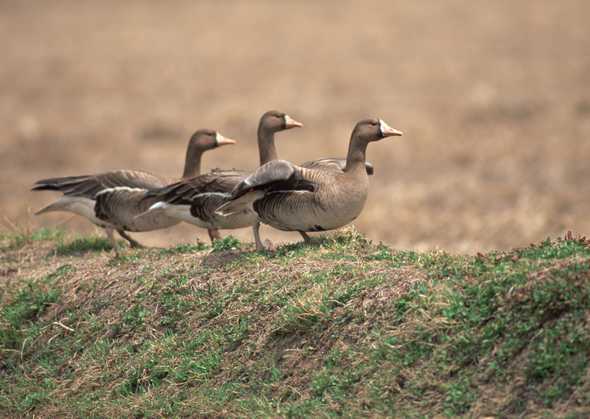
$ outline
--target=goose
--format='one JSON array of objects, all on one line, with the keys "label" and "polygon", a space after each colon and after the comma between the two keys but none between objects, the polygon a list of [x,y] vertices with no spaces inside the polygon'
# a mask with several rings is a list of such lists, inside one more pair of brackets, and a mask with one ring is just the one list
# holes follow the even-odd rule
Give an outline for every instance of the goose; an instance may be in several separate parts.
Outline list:
[{"label": "goose", "polygon": [[[235,213],[228,217],[217,214],[216,209],[221,205],[226,202],[232,189],[247,176],[250,172],[233,169],[229,170],[221,170],[217,169],[208,173],[191,178],[187,178],[162,188],[151,191],[146,195],[152,202],[157,201],[141,217],[157,213],[163,213],[168,217],[184,221],[197,226],[211,230],[226,229],[234,229],[252,226],[257,222],[256,215],[253,211],[247,209]],[[303,124],[292,118],[287,114],[279,111],[272,110],[263,114],[260,119],[257,131],[257,138],[260,164],[278,159],[274,138],[277,132],[303,126]]]},{"label": "goose", "polygon": [[[84,217],[94,224],[105,229],[106,235],[115,250],[114,229],[133,247],[143,247],[126,233],[126,231],[149,231],[162,228],[166,228],[178,223],[180,221],[159,215],[139,219],[134,217],[148,207],[149,201],[142,200],[148,191],[166,186],[170,181],[147,172],[132,170],[115,170],[93,175],[71,176],[45,179],[37,181],[32,188],[33,191],[49,190],[62,192],[63,196],[56,201],[37,211],[35,215],[58,211],[71,212]],[[235,144],[235,140],[224,137],[216,131],[208,130],[198,130],[191,137],[188,144],[182,178],[196,177],[200,172],[202,155],[205,151],[226,145]]]},{"label": "goose", "polygon": [[[265,133],[261,131],[259,126],[258,136],[260,159],[260,166],[274,160],[278,160],[278,155],[273,138],[267,134],[267,138],[263,138]],[[340,158],[323,158],[315,160],[307,161],[301,164],[300,167],[311,169],[328,170],[343,170],[346,164],[346,159]],[[258,249],[260,240],[260,220],[256,220],[253,226],[253,232]],[[365,162],[366,171],[368,175],[373,175],[374,171],[373,165],[369,162]],[[300,234],[304,240],[309,241],[310,237],[304,232],[300,230]],[[223,197],[217,196],[217,202],[230,199],[229,194]],[[209,210],[214,210],[212,201],[209,201]],[[241,213],[249,211],[249,209],[244,209]],[[262,146],[263,144],[267,146],[264,149]]]},{"label": "goose", "polygon": [[[217,208],[229,200],[231,190],[247,176],[249,172],[232,170],[233,171],[221,171],[189,179],[185,179],[161,189],[151,192],[147,195],[156,197],[161,200],[150,207],[148,213],[156,211],[164,211],[169,217],[176,218],[203,228],[230,229],[242,228],[252,225],[255,240],[260,241],[260,223],[252,209],[246,207],[228,216],[222,216],[216,212]],[[260,119],[257,132],[257,137],[260,165],[279,159],[274,139],[275,133],[304,125],[283,112],[272,110],[263,114]],[[302,163],[301,167],[326,170],[343,170],[346,164],[346,159],[340,158],[323,158]],[[372,163],[366,162],[365,166],[368,175],[373,175],[374,169]],[[310,241],[309,236],[304,232],[299,232],[305,241]]]},{"label": "goose", "polygon": [[[355,220],[363,209],[368,193],[368,172],[366,164],[366,150],[369,143],[393,136],[402,136],[402,132],[392,128],[381,119],[366,119],[358,122],[352,132],[346,162],[343,167],[338,163],[313,165],[306,167],[283,160],[274,160],[263,165],[242,181],[232,190],[230,200],[217,208],[217,213],[226,216],[249,209],[253,210],[262,222],[280,230],[300,232],[306,242],[311,241],[306,232],[313,232],[337,229]],[[260,238],[255,231],[256,250],[265,250]]]}]

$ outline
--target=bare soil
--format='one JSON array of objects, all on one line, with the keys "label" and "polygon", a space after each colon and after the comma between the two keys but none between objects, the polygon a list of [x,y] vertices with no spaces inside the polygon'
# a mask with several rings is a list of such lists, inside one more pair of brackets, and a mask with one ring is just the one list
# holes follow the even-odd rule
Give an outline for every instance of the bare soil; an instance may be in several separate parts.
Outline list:
[{"label": "bare soil", "polygon": [[[210,127],[241,141],[238,146],[212,152],[205,157],[206,167],[256,167],[255,129],[260,113],[275,107],[306,123],[304,128],[279,135],[280,156],[296,162],[316,157],[345,155],[350,130],[358,119],[369,116],[381,117],[407,134],[402,138],[370,146],[369,157],[376,167],[369,201],[356,226],[370,238],[403,248],[426,249],[438,247],[460,252],[518,246],[569,230],[590,234],[590,165],[590,32],[587,21],[590,5],[587,1],[475,1],[415,2],[411,1],[339,2],[199,2],[77,1],[23,2],[3,0],[0,6],[0,208],[6,224],[35,227],[67,223],[67,227],[85,234],[95,228],[84,220],[66,215],[31,216],[31,212],[54,198],[53,194],[28,192],[31,182],[44,177],[97,172],[117,168],[137,168],[172,177],[180,174],[187,138],[197,128]],[[150,245],[164,245],[206,237],[206,232],[184,225],[169,230],[135,236]],[[297,235],[273,233],[267,227],[263,234],[276,240],[299,240]],[[232,233],[251,241],[249,230]]]}]

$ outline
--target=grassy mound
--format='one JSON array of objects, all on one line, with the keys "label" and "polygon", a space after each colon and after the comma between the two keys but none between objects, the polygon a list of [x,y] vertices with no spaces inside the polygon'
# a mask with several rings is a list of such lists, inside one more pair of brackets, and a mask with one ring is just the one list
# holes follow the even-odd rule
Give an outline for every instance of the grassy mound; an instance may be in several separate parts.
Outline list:
[{"label": "grassy mound", "polygon": [[0,278],[0,410],[9,416],[31,414],[46,416],[249,416],[486,416],[555,416],[586,417],[590,412],[590,242],[569,236],[510,251],[459,257],[442,252],[419,253],[395,250],[369,242],[350,230],[311,246],[286,245],[271,254],[259,253],[229,237],[212,248],[199,244],[166,249],[130,250],[115,258],[96,238],[67,243],[63,235],[46,233],[26,238],[5,237],[2,242]]}]

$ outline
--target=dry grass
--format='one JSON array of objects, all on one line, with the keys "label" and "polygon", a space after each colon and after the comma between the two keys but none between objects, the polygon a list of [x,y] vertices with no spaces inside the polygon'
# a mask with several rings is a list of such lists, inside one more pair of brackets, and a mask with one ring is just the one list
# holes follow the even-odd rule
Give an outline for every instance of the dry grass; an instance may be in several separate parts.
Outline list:
[{"label": "dry grass", "polygon": [[[304,129],[280,135],[280,155],[297,162],[320,156],[343,155],[353,122],[364,116],[379,116],[408,133],[397,141],[372,146],[368,153],[376,168],[369,202],[357,225],[369,237],[403,248],[469,251],[523,245],[570,229],[588,233],[590,133],[590,39],[585,26],[590,7],[585,1],[503,1],[489,2],[452,0],[443,2],[377,1],[361,5],[354,2],[293,2],[286,4],[258,1],[228,3],[177,1],[172,3],[111,1],[96,3],[65,1],[46,3],[0,2],[0,128],[0,209],[15,223],[50,226],[70,219],[53,215],[33,220],[29,211],[45,204],[53,196],[27,192],[32,181],[43,177],[101,171],[112,168],[139,168],[173,177],[179,173],[187,137],[198,127],[213,127],[242,141],[237,148],[211,152],[206,158],[206,167],[255,167],[255,126],[260,113],[270,108],[284,109],[307,125]],[[140,238],[154,245],[185,242],[205,233],[184,225]],[[72,218],[67,227],[86,233],[93,229],[86,222]],[[275,238],[293,240],[293,236],[267,232]],[[236,234],[249,239],[248,230]]]},{"label": "dry grass", "polygon": [[43,417],[117,416],[160,417],[189,416],[229,417],[380,416],[552,416],[585,417],[590,411],[588,394],[590,286],[590,247],[587,239],[571,236],[510,251],[461,256],[440,252],[395,251],[386,246],[373,244],[351,229],[312,245],[286,245],[271,253],[254,253],[253,246],[228,239],[211,249],[198,244],[165,249],[128,250],[116,258],[92,238],[85,241],[47,231],[26,236],[7,236],[0,239],[2,270],[0,277],[0,410],[8,415],[33,415]]}]

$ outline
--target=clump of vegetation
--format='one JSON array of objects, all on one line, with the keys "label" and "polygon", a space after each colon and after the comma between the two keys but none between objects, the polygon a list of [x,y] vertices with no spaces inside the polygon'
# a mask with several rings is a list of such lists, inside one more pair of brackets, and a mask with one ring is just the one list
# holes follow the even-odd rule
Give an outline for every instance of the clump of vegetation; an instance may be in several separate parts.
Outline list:
[{"label": "clump of vegetation", "polygon": [[90,252],[99,252],[112,250],[112,247],[108,239],[102,237],[91,236],[85,237],[77,238],[70,242],[65,243],[63,242],[58,243],[55,252],[58,256],[79,255]]},{"label": "clump of vegetation", "polygon": [[[161,251],[137,250],[132,255],[93,264],[93,253],[80,260],[69,258],[49,272],[37,276],[33,266],[23,268],[28,277],[10,281],[1,298],[0,409],[10,415],[77,416],[383,416],[561,416],[582,417],[590,410],[590,334],[587,323],[590,313],[590,243],[572,235],[509,251],[465,256],[436,252],[399,251],[373,244],[352,230],[306,245],[300,243],[280,247],[276,252],[258,253],[230,237],[215,243],[209,253],[199,243]],[[66,253],[57,253],[50,262],[59,264]],[[24,245],[34,251],[35,241]],[[4,249],[7,258],[14,250]]]},{"label": "clump of vegetation", "polygon": [[230,235],[229,235],[219,240],[215,240],[212,245],[213,251],[217,252],[222,251],[239,250],[241,245],[238,239]]},{"label": "clump of vegetation", "polygon": [[32,232],[28,231],[20,231],[13,233],[0,233],[0,250],[14,250],[19,249],[28,244],[41,241],[54,241],[58,242],[62,240],[65,235],[64,230],[45,228],[41,228]]},{"label": "clump of vegetation", "polygon": [[181,244],[168,248],[161,249],[160,252],[161,255],[166,255],[181,254],[199,252],[205,250],[208,246],[204,243],[199,241],[195,244]]}]

